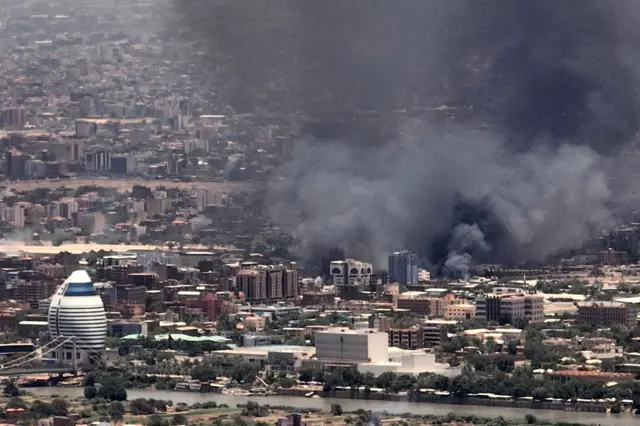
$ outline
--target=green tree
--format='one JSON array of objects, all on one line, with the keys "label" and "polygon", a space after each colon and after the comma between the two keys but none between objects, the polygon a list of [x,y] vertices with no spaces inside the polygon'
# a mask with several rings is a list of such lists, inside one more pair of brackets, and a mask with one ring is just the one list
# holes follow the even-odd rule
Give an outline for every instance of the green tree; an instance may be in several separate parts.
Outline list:
[{"label": "green tree", "polygon": [[525,422],[528,424],[534,424],[537,422],[537,418],[533,415],[529,413],[525,415]]},{"label": "green tree", "polygon": [[397,377],[396,373],[392,372],[386,372],[378,376],[376,380],[376,386],[380,388],[386,389],[391,387]]},{"label": "green tree", "polygon": [[124,418],[125,408],[121,401],[114,401],[109,404],[108,409],[109,416],[112,421],[117,422],[121,421]]},{"label": "green tree", "polygon": [[232,418],[232,424],[235,426],[248,426],[248,424],[242,417],[238,415],[234,415]]},{"label": "green tree", "polygon": [[129,405],[132,414],[137,415],[149,415],[155,413],[155,407],[146,399],[142,398],[138,398],[131,401]]},{"label": "green tree", "polygon": [[127,397],[127,393],[125,389],[125,385],[124,380],[120,377],[105,377],[100,384],[101,385],[97,393],[97,397],[103,398],[109,401],[126,401]]},{"label": "green tree", "polygon": [[241,414],[244,416],[255,417],[264,417],[269,415],[270,411],[265,407],[254,401],[248,401]]},{"label": "green tree", "polygon": [[544,400],[549,397],[549,392],[547,388],[545,387],[541,386],[534,389],[531,396],[537,401],[540,401]]},{"label": "green tree", "polygon": [[85,386],[84,391],[84,395],[85,399],[90,400],[96,398],[98,392],[96,387],[92,385],[88,386]]},{"label": "green tree", "polygon": [[615,359],[604,359],[600,367],[601,371],[610,372],[615,372],[616,368],[616,363]]},{"label": "green tree", "polygon": [[68,407],[69,409],[69,404],[66,400],[59,398],[55,398],[57,399],[53,399],[51,403],[52,413],[55,416],[67,416],[69,412]]},{"label": "green tree", "polygon": [[18,409],[26,409],[27,407],[25,403],[21,398],[17,397],[12,397],[7,403],[5,408]]},{"label": "green tree", "polygon": [[4,397],[5,396],[15,397],[20,395],[20,392],[14,381],[9,381],[5,386],[3,390]]},{"label": "green tree", "polygon": [[165,421],[162,416],[161,416],[157,414],[153,414],[148,417],[147,422],[147,426],[168,426],[168,422]]},{"label": "green tree", "polygon": [[299,375],[299,379],[302,383],[303,382],[307,383],[313,380],[313,371],[309,369],[305,369],[300,371]]},{"label": "green tree", "polygon": [[53,414],[53,410],[50,404],[45,403],[39,400],[36,400],[31,404],[30,411],[35,419],[40,419],[52,416]]},{"label": "green tree", "polygon": [[175,414],[174,416],[173,414],[171,421],[171,425],[178,426],[183,425],[187,425],[188,421],[187,417],[183,414]]},{"label": "green tree", "polygon": [[336,416],[341,416],[343,412],[343,410],[340,404],[332,404],[331,407],[331,415]]}]

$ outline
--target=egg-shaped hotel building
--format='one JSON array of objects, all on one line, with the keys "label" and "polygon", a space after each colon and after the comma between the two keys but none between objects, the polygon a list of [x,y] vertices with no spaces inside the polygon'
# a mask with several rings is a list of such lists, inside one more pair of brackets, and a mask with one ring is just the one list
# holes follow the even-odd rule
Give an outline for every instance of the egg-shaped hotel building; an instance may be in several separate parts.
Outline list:
[{"label": "egg-shaped hotel building", "polygon": [[[53,338],[61,336],[66,337],[75,337],[76,359],[86,358],[90,354],[102,354],[104,351],[107,328],[106,316],[102,300],[95,290],[92,280],[85,270],[76,270],[68,277],[52,297],[48,313],[48,323],[50,332]],[[63,345],[55,355],[58,359],[71,362],[73,358],[73,343]]]}]

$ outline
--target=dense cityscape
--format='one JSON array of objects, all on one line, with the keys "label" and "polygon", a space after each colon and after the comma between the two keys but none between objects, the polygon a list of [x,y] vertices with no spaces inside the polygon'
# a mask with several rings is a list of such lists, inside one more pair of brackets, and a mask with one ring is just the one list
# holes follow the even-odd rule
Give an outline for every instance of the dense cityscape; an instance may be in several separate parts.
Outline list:
[{"label": "dense cityscape", "polygon": [[[600,215],[600,198],[587,205],[578,187],[575,204],[563,190],[539,196],[565,210],[526,205],[527,221],[504,221],[497,231],[492,220],[441,220],[439,226],[452,228],[446,239],[412,228],[415,212],[405,214],[401,194],[413,199],[411,173],[399,188],[382,180],[356,179],[343,161],[363,160],[352,169],[384,168],[383,164],[334,145],[307,151],[317,120],[283,101],[288,77],[276,76],[263,94],[260,87],[237,104],[257,99],[251,109],[229,106],[229,91],[246,83],[229,80],[235,69],[224,61],[226,39],[220,38],[220,57],[211,58],[211,49],[175,30],[175,2],[134,0],[0,2],[0,379],[0,423],[12,425],[281,425],[485,425],[634,424],[640,404],[640,231],[633,206],[620,215]],[[419,119],[466,123],[473,108],[411,106],[385,115],[369,111],[349,114],[349,137],[369,139],[371,123],[403,129]],[[515,239],[516,227],[542,234]],[[300,183],[294,198],[287,192],[290,181]],[[281,171],[295,158],[300,167]],[[316,163],[331,163],[321,174]],[[598,211],[585,218],[578,210]],[[498,210],[508,204],[488,203]],[[242,75],[249,87],[251,72]],[[554,182],[559,175],[545,170]]]}]

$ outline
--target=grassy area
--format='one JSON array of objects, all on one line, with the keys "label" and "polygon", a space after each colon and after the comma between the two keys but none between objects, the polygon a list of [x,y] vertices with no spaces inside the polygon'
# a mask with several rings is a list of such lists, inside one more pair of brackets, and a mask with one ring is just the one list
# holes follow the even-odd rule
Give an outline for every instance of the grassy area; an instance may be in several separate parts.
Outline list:
[{"label": "grassy area", "polygon": [[[187,417],[206,415],[238,414],[242,411],[241,409],[229,407],[221,407],[223,408],[201,409],[178,412],[173,412],[169,413],[161,414],[161,417],[170,418],[177,414],[181,414]],[[125,421],[139,420],[144,419],[149,416],[145,415],[126,415],[124,418]]]}]

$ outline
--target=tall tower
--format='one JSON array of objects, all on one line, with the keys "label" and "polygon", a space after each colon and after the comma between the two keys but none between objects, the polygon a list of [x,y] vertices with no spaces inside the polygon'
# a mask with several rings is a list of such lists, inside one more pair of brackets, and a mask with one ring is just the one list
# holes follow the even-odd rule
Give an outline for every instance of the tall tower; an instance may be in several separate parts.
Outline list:
[{"label": "tall tower", "polygon": [[[102,300],[96,292],[93,284],[87,272],[83,270],[77,270],[72,273],[58,289],[52,298],[48,314],[49,329],[52,337],[74,337],[76,341],[63,345],[55,356],[63,362],[71,362],[78,359],[85,358],[89,354],[101,355],[104,351],[107,328],[106,316]],[[75,358],[73,352],[75,347],[77,351]]]},{"label": "tall tower", "polygon": [[418,283],[418,266],[417,255],[414,254],[407,251],[402,251],[400,252],[396,252],[389,255],[388,265],[389,283],[397,283],[401,285],[410,285]]}]

